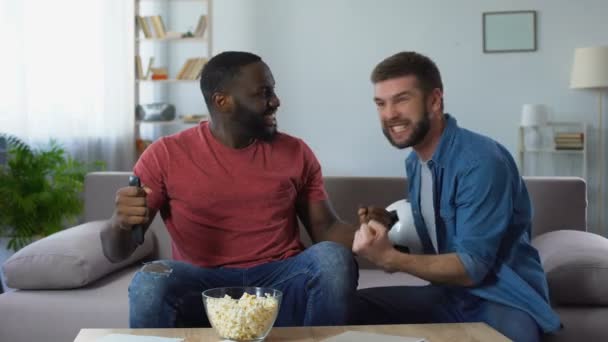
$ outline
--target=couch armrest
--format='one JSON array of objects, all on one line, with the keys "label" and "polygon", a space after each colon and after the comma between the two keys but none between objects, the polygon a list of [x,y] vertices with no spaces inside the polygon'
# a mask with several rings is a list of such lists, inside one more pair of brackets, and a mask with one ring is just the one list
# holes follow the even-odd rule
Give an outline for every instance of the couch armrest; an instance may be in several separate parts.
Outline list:
[{"label": "couch armrest", "polygon": [[100,232],[106,221],[93,221],[59,232],[37,241],[21,249],[4,263],[3,268],[7,284],[11,288],[34,290],[49,289],[66,289],[84,286],[112,272],[122,268],[152,254],[155,245],[153,232],[147,231],[144,242],[128,259],[118,263],[111,263],[103,254],[100,237]]}]

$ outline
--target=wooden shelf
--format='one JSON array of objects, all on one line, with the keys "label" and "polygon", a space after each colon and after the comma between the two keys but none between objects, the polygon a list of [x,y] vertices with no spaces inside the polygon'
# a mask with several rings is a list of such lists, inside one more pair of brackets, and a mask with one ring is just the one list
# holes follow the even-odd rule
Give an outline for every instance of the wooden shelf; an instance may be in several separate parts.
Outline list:
[{"label": "wooden shelf", "polygon": [[206,2],[209,0],[138,0],[141,2],[155,2],[159,1],[174,2]]},{"label": "wooden shelf", "polygon": [[201,122],[185,122],[181,120],[177,119],[173,119],[175,120],[165,121],[145,121],[137,120],[135,121],[136,125],[165,125],[197,125]]},{"label": "wooden shelf", "polygon": [[192,80],[191,80],[171,79],[166,79],[168,80],[136,80],[137,83],[183,83],[187,83],[198,82],[199,80],[200,79]]},{"label": "wooden shelf", "polygon": [[550,149],[527,149],[522,151],[522,152],[527,153],[542,153],[563,154],[583,154],[585,153],[584,149],[576,150],[578,149],[570,149],[572,150],[566,149],[562,150]]},{"label": "wooden shelf", "polygon": [[204,37],[183,37],[185,38],[179,37],[171,37],[167,38],[137,38],[136,40],[139,42],[156,42],[177,41],[185,41],[202,42],[206,42],[208,38]]}]

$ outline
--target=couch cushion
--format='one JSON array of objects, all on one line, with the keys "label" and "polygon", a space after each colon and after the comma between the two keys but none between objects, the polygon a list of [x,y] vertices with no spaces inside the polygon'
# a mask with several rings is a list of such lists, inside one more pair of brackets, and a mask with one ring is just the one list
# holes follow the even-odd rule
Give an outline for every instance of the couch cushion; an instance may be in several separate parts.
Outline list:
[{"label": "couch cushion", "polygon": [[558,306],[554,308],[560,319],[563,325],[563,329],[553,334],[544,335],[543,342],[561,342],[584,341],[608,341],[608,328],[606,325],[606,317],[608,317],[608,307],[596,306]]},{"label": "couch cushion", "polygon": [[129,320],[128,287],[136,270],[141,267],[141,263],[136,264],[114,273],[87,286],[76,289],[66,290],[15,291],[0,295],[0,341],[28,342],[33,341],[58,342],[73,341],[81,328],[129,328]]},{"label": "couch cushion", "polygon": [[124,267],[151,254],[154,248],[154,237],[151,231],[147,232],[144,242],[127,260],[117,263],[111,263],[103,254],[99,233],[104,225],[104,221],[94,221],[62,231],[30,244],[13,255],[3,266],[7,284],[10,288],[27,289],[64,289],[82,287],[116,270]]},{"label": "couch cushion", "polygon": [[539,251],[540,257],[547,276],[551,298],[555,304],[600,305],[608,305],[608,252],[608,239],[592,233],[579,231],[561,230],[543,234],[535,238],[532,243]]}]

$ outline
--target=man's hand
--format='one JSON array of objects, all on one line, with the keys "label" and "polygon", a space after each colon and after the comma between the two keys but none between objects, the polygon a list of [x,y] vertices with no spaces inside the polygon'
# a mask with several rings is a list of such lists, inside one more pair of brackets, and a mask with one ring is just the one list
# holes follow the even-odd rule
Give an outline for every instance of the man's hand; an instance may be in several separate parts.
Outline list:
[{"label": "man's hand", "polygon": [[373,220],[388,228],[390,228],[392,222],[392,218],[390,213],[386,209],[372,206],[365,207],[361,205],[358,210],[359,222],[361,224],[366,224]]},{"label": "man's hand", "polygon": [[394,248],[388,237],[388,229],[373,219],[367,224],[362,224],[360,228],[355,234],[352,250],[357,254],[364,257],[376,265],[388,272],[401,272],[408,273],[425,280],[435,283],[443,283],[452,285],[467,286],[471,286],[475,284],[468,275],[458,255],[454,253],[434,255],[416,255],[401,253]]},{"label": "man's hand", "polygon": [[137,244],[132,237],[131,231],[135,225],[142,224],[145,232],[148,228],[149,224],[156,214],[156,210],[148,210],[146,196],[152,191],[147,187],[142,188],[130,186],[119,189],[116,194],[115,203],[115,209],[113,215],[102,230],[100,234],[103,252],[107,259],[113,262],[119,262],[129,257],[137,247]]},{"label": "man's hand", "polygon": [[143,188],[131,186],[119,188],[116,194],[115,203],[115,210],[111,220],[112,227],[130,231],[135,225],[148,223],[149,217],[146,198],[147,194],[152,191],[148,188]]},{"label": "man's hand", "polygon": [[363,257],[389,272],[394,272],[395,270],[387,266],[390,254],[395,251],[394,247],[388,238],[388,229],[380,223],[374,220],[372,220],[367,223],[361,224],[360,229],[355,234],[355,236],[352,249],[354,253]]}]

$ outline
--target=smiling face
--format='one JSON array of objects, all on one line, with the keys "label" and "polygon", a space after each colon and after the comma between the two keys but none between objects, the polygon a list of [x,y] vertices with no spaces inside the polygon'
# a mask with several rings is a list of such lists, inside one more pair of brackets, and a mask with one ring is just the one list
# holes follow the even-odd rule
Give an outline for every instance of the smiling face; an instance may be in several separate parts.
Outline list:
[{"label": "smiling face", "polygon": [[234,105],[234,111],[233,120],[247,132],[252,137],[268,141],[275,137],[277,129],[276,111],[280,105],[280,101],[274,91],[275,83],[272,73],[266,64],[262,62],[257,62],[242,67],[240,74],[231,88],[231,94]]},{"label": "smiling face", "polygon": [[424,140],[430,129],[430,119],[429,108],[427,108],[427,97],[419,86],[417,78],[413,75],[393,78],[375,83],[374,88],[375,95],[374,98],[382,125],[382,129],[384,134],[392,145],[401,149],[418,145]]}]

